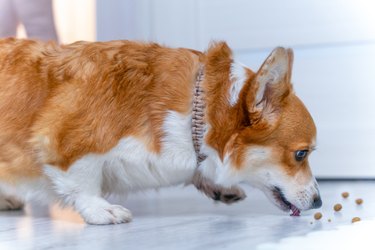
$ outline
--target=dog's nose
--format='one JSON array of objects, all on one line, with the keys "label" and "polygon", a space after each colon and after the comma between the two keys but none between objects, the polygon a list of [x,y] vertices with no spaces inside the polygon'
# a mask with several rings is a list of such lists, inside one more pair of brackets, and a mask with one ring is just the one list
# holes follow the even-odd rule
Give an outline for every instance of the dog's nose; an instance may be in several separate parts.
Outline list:
[{"label": "dog's nose", "polygon": [[320,208],[322,205],[322,201],[320,195],[318,194],[319,195],[314,195],[313,200],[311,207],[313,209]]}]

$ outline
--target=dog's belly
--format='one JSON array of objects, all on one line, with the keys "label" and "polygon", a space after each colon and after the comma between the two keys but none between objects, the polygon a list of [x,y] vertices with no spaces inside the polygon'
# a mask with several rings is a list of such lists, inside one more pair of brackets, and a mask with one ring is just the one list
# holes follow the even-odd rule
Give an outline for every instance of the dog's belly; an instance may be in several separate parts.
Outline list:
[{"label": "dog's belly", "polygon": [[165,148],[158,154],[148,152],[142,142],[132,137],[128,137],[123,139],[110,151],[102,155],[93,154],[87,155],[76,161],[66,172],[54,166],[48,165],[44,166],[44,172],[50,179],[58,193],[73,193],[80,189],[89,183],[93,186],[88,189],[93,189],[100,187],[103,194],[119,193],[118,194],[139,190],[169,186],[185,183],[190,183],[195,170],[196,164],[195,151],[180,145],[168,146],[169,142],[165,142]]},{"label": "dog's belly", "polygon": [[137,190],[169,186],[191,182],[196,166],[196,154],[193,146],[191,134],[191,115],[184,116],[176,112],[170,111],[165,119],[163,127],[164,134],[161,145],[160,151],[156,153],[149,151],[143,141],[131,136],[126,137],[121,139],[116,146],[104,154],[89,154],[83,157],[72,164],[66,172],[54,166],[48,165],[44,166],[45,174],[50,178],[58,193],[74,193],[78,189],[90,182],[91,187],[86,187],[89,189],[99,186],[102,193],[122,193]]},{"label": "dog's belly", "polygon": [[146,146],[140,141],[131,137],[123,138],[116,147],[107,154],[108,158],[104,160],[103,175],[103,191],[111,193],[113,192],[120,193],[124,190],[137,190],[149,188],[155,188],[180,184],[183,183],[190,183],[196,167],[196,154],[193,146],[191,134],[191,115],[185,116],[171,110],[165,119],[163,127],[164,135],[160,152],[158,153],[153,153],[147,150]]},{"label": "dog's belly", "polygon": [[103,191],[107,193],[120,193],[124,191],[138,190],[150,188],[155,188],[180,184],[190,182],[194,173],[196,165],[195,153],[193,150],[176,145],[174,149],[171,147],[162,150],[160,154],[151,153],[147,151],[142,143],[133,138],[124,138],[115,149],[111,151],[112,156],[103,161]]}]

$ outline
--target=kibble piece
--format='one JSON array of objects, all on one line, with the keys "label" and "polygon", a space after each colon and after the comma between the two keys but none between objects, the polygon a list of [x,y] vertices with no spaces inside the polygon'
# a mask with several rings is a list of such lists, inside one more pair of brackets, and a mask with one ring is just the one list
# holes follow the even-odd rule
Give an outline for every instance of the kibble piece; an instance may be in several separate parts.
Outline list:
[{"label": "kibble piece", "polygon": [[328,219],[328,222],[331,222],[331,219]]},{"label": "kibble piece", "polygon": [[352,219],[352,223],[353,223],[357,222],[361,220],[359,217],[355,217]]},{"label": "kibble piece", "polygon": [[363,203],[363,199],[359,198],[360,199],[356,199],[355,201],[357,205],[361,205]]},{"label": "kibble piece", "polygon": [[313,224],[313,222],[310,222],[310,224]]},{"label": "kibble piece", "polygon": [[334,206],[334,210],[337,212],[341,210],[342,209],[342,205],[340,204],[335,204]]},{"label": "kibble piece", "polygon": [[341,194],[343,198],[345,198],[349,197],[349,193],[348,192],[344,192]]},{"label": "kibble piece", "polygon": [[318,212],[314,214],[314,216],[315,220],[319,220],[323,217],[322,213]]}]

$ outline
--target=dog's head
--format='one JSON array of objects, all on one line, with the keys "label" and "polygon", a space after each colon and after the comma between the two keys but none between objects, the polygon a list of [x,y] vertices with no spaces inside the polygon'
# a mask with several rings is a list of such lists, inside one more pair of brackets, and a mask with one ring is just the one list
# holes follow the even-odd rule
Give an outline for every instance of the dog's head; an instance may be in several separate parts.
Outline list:
[{"label": "dog's head", "polygon": [[[293,53],[291,49],[276,48],[268,57],[256,73],[245,67],[237,65],[231,60],[230,73],[228,78],[229,86],[228,100],[229,108],[225,112],[230,114],[225,128],[218,125],[221,117],[210,120],[215,124],[207,135],[207,141],[217,150],[226,167],[217,176],[218,182],[225,183],[225,178],[238,180],[247,182],[260,189],[280,208],[287,211],[291,209],[295,212],[320,207],[322,203],[316,181],[311,172],[308,159],[315,146],[316,136],[316,128],[312,118],[304,105],[294,93],[291,84]],[[226,137],[223,149],[213,141],[220,137]],[[226,50],[230,50],[223,44],[214,54],[221,50],[221,55]],[[216,116],[220,116],[220,112],[217,112]],[[225,65],[223,60],[220,65]]]}]

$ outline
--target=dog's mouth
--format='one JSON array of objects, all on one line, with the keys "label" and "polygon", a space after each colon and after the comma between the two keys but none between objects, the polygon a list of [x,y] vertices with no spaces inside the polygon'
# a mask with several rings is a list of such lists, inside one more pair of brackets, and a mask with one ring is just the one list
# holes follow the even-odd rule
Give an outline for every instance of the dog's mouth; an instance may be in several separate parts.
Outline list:
[{"label": "dog's mouth", "polygon": [[300,210],[294,205],[286,199],[282,191],[279,187],[275,187],[272,189],[272,193],[275,200],[282,210],[289,211],[293,212],[289,215],[294,216],[300,216]]}]

